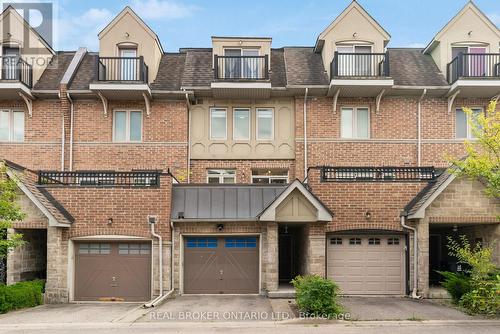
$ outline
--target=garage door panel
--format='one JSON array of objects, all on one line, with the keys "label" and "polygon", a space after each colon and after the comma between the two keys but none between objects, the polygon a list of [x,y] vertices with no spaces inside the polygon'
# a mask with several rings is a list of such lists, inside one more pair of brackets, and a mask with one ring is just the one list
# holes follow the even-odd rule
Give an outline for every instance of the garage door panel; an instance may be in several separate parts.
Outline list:
[{"label": "garage door panel", "polygon": [[327,266],[328,277],[336,281],[344,294],[395,294],[400,295],[404,294],[404,269],[405,255],[403,242],[401,236],[360,235],[356,236],[336,236],[331,238],[328,243]]}]

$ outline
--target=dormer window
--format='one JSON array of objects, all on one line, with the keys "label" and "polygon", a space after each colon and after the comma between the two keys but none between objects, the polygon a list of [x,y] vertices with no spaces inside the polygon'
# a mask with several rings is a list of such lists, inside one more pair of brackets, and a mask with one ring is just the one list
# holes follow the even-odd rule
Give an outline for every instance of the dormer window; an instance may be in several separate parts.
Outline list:
[{"label": "dormer window", "polygon": [[374,76],[375,74],[374,70],[377,69],[377,64],[379,61],[376,55],[372,54],[372,45],[337,45],[336,50],[338,53],[338,76]]},{"label": "dormer window", "polygon": [[238,79],[242,78],[247,79],[259,79],[262,75],[262,58],[259,57],[259,49],[249,48],[241,49],[229,48],[224,50],[224,77],[227,79]]},{"label": "dormer window", "polygon": [[138,70],[139,67],[137,63],[137,48],[119,48],[120,59],[120,74],[121,80],[126,81],[133,80],[137,80],[139,75]]},{"label": "dormer window", "polygon": [[18,65],[20,53],[19,48],[15,47],[8,47],[4,46],[2,52],[3,50],[2,73],[2,79],[7,80],[18,80]]}]

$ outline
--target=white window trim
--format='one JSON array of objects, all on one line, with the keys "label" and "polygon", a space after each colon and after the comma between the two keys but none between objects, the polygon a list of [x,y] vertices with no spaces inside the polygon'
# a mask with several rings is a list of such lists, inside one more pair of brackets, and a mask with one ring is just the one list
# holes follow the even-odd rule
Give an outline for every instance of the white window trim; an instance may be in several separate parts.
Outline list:
[{"label": "white window trim", "polygon": [[[259,141],[273,141],[275,137],[275,128],[274,130],[275,124],[275,112],[274,108],[269,107],[267,108],[263,107],[261,108],[256,108],[256,139]],[[267,110],[271,110],[272,114],[271,137],[272,138],[260,138],[259,135],[259,111],[269,111]]]},{"label": "white window trim", "polygon": [[[113,138],[113,142],[120,143],[139,143],[143,141],[144,120],[143,111],[138,109],[115,109],[117,110],[113,110],[113,116],[112,125],[113,129],[112,134]],[[140,112],[141,114],[141,136],[140,140],[131,140],[130,137],[130,116],[131,112]],[[115,119],[117,111],[118,112],[126,112],[125,135],[125,140],[117,140],[116,137],[116,122],[115,124],[116,117]]]},{"label": "white window trim", "polygon": [[271,180],[276,179],[285,179],[287,184],[289,183],[289,172],[288,170],[286,175],[265,175],[267,174],[261,175],[256,175],[252,174],[251,180],[252,178],[252,183],[253,185],[253,180],[259,178],[268,178],[269,180],[269,182],[267,183],[271,184]]},{"label": "white window trim", "polygon": [[[465,113],[462,108],[456,108],[455,111],[455,130],[454,128],[455,134],[455,139],[468,140],[476,140],[477,138],[472,137],[472,134],[470,121],[469,117]],[[466,123],[467,132],[466,137],[458,137],[457,132],[457,124],[456,112],[459,111],[459,110],[463,112],[464,112],[466,119],[467,125]],[[480,110],[480,114],[485,112],[483,107],[479,106],[468,107],[469,109],[474,110]]]},{"label": "white window trim", "polygon": [[343,43],[339,43],[335,44],[335,51],[338,51],[338,47],[351,47],[352,49],[351,53],[355,53],[355,47],[359,46],[360,47],[370,47],[370,53],[373,53],[373,44],[371,43],[361,44],[358,42],[341,42]]},{"label": "white window trim", "polygon": [[[25,131],[26,123],[25,114],[24,110],[14,109],[0,109],[0,112],[8,112],[8,138],[2,142],[12,142],[21,143],[25,141]],[[23,135],[21,140],[14,140],[14,114],[15,112],[19,112],[23,113]]]},{"label": "white window trim", "polygon": [[[233,116],[232,119],[233,124],[232,125],[232,136],[233,140],[238,141],[249,141],[251,138],[251,129],[252,117],[251,108],[245,107],[234,107],[232,111]],[[235,135],[235,111],[237,110],[246,110],[248,113],[248,137],[246,138],[236,138]]]},{"label": "white window trim", "polygon": [[[224,184],[224,178],[230,177],[234,177],[234,182],[232,183],[236,183],[236,170],[234,169],[224,169],[212,168],[208,168],[206,172],[207,175],[206,182],[209,183],[209,178],[214,178],[218,177],[219,179],[219,184]],[[209,174],[209,171],[215,171],[219,172],[219,175]],[[226,172],[233,170],[234,174],[230,174]]]},{"label": "white window trim", "polygon": [[[227,108],[223,107],[211,107],[209,110],[209,124],[210,140],[227,140]],[[225,134],[223,138],[213,138],[212,131],[212,111],[217,111],[224,111],[225,115]]]},{"label": "white window trim", "polygon": [[261,53],[261,48],[259,47],[223,47],[223,51],[224,57],[226,54],[226,50],[240,50],[240,56],[242,56],[243,50],[254,50],[258,51],[260,57]]},{"label": "white window trim", "polygon": [[[342,132],[342,119],[340,119],[340,135],[341,139],[348,139],[352,140],[353,139],[366,140],[371,138],[371,112],[369,106],[342,106],[340,114],[340,118],[342,118],[342,110],[345,109],[352,109],[353,113],[352,122],[352,137],[345,137],[343,133]],[[357,134],[357,110],[360,109],[367,109],[368,111],[368,131],[367,136],[366,138],[358,137]]]}]

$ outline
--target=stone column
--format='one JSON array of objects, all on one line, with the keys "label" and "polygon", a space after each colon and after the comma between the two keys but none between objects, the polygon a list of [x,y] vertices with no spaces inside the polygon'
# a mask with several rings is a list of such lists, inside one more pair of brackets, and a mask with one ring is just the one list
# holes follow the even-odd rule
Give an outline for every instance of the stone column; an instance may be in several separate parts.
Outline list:
[{"label": "stone column", "polygon": [[279,281],[278,244],[278,224],[275,222],[269,222],[267,225],[267,252],[265,261],[267,269],[266,267],[265,287],[267,291],[278,291]]},{"label": "stone column", "polygon": [[326,225],[323,223],[311,223],[306,231],[308,240],[307,245],[307,274],[314,274],[319,275],[324,277],[326,273],[325,263],[326,241],[325,230],[326,232]]},{"label": "stone column", "polygon": [[420,221],[417,223],[418,243],[418,269],[418,289],[423,298],[427,298],[429,294],[429,225],[428,218],[418,220]]},{"label": "stone column", "polygon": [[65,303],[69,301],[68,280],[68,232],[67,228],[55,227],[48,227],[47,232],[47,273],[45,300],[46,303]]}]

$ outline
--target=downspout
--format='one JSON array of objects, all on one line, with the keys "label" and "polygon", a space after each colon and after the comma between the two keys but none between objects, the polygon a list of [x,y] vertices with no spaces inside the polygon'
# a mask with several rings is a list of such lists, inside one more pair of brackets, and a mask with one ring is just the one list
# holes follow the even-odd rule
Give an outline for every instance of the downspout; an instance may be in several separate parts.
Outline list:
[{"label": "downspout", "polygon": [[[62,116],[62,123],[61,142],[61,171],[64,171],[65,169],[65,126],[65,116],[63,111]],[[61,94],[59,91],[58,95],[59,99],[61,98]]]},{"label": "downspout", "polygon": [[191,158],[190,160],[190,155],[191,149],[190,151],[191,139],[190,131],[191,127],[191,117],[190,110],[189,106],[190,106],[188,93],[185,93],[188,117],[188,138],[187,157],[187,175],[186,180],[187,178],[187,183],[190,183],[190,164]]},{"label": "downspout", "polygon": [[401,225],[404,228],[413,231],[413,250],[414,254],[413,265],[413,288],[411,298],[415,299],[419,299],[422,297],[418,295],[418,247],[418,236],[417,229],[413,227],[406,225],[405,218],[405,214],[407,213],[401,213],[400,219]]},{"label": "downspout", "polygon": [[304,101],[303,112],[303,126],[304,146],[304,183],[307,179],[308,165],[308,157],[307,136],[307,105],[308,89],[306,86],[305,91]]},{"label": "downspout", "polygon": [[68,100],[69,100],[70,104],[70,129],[69,158],[69,171],[73,171],[73,142],[74,122],[74,105],[73,101],[68,92],[66,92]]},{"label": "downspout", "polygon": [[421,165],[421,148],[422,144],[421,127],[421,102],[426,94],[428,89],[424,88],[420,97],[417,103],[417,138],[418,136],[417,143],[417,166],[420,167]]}]

